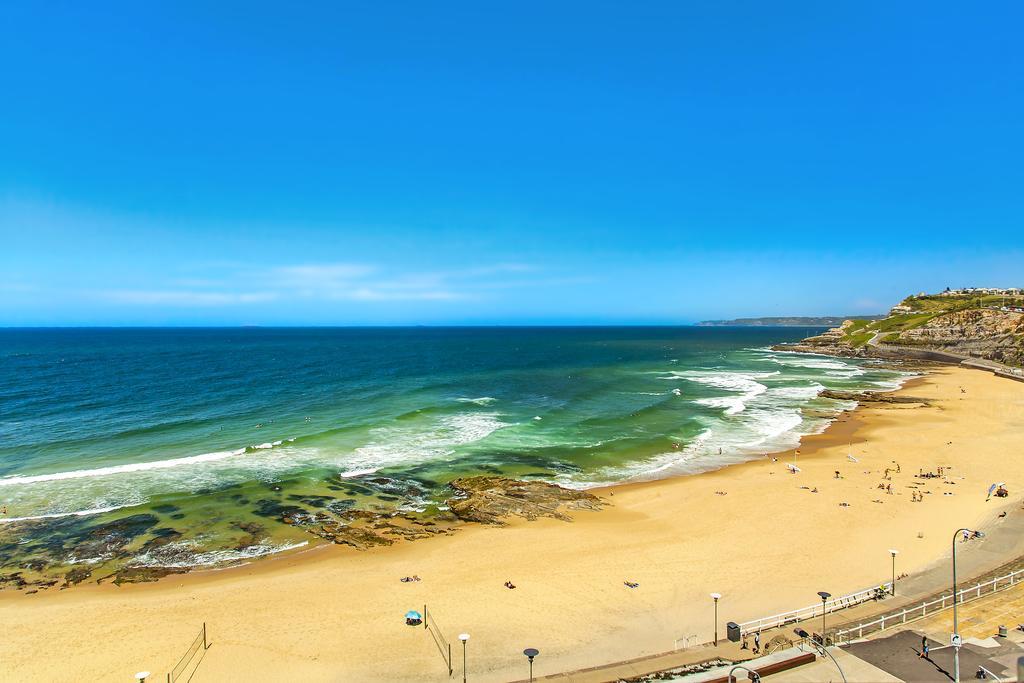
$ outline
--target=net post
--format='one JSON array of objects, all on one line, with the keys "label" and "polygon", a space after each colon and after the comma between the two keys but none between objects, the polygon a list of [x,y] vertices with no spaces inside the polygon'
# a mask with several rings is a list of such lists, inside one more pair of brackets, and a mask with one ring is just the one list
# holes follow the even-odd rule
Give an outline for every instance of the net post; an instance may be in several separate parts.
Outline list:
[{"label": "net post", "polygon": [[427,629],[428,627],[428,617],[427,606],[428,605],[424,604],[423,619],[424,624],[424,628]]},{"label": "net post", "polygon": [[453,674],[453,669],[451,651],[451,645],[452,644],[448,643],[448,657],[449,675],[450,678]]},{"label": "net post", "polygon": [[167,676],[167,683],[173,683],[172,681],[172,677],[171,673],[168,673]]},{"label": "net post", "polygon": [[207,622],[203,622],[203,641],[204,651],[209,648],[208,647],[206,623]]}]

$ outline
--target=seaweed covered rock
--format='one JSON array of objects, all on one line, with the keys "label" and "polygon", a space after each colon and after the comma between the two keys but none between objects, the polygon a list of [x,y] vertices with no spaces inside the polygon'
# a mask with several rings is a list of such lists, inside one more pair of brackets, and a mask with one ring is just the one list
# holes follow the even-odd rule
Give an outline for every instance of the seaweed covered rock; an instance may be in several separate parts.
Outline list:
[{"label": "seaweed covered rock", "polygon": [[605,502],[596,496],[584,491],[569,489],[543,481],[524,481],[495,476],[479,476],[454,479],[449,485],[456,494],[446,501],[447,508],[460,520],[489,524],[504,525],[504,519],[513,516],[534,520],[540,517],[549,517],[571,521],[567,511],[576,510],[599,510]]}]

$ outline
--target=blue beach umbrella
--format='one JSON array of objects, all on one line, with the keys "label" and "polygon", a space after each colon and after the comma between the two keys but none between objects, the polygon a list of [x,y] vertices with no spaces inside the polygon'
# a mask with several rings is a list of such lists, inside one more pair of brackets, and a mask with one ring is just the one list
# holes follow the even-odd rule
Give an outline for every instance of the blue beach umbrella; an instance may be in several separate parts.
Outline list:
[{"label": "blue beach umbrella", "polygon": [[418,620],[422,620],[422,615],[417,611],[411,610],[406,613],[405,618],[408,619]]}]

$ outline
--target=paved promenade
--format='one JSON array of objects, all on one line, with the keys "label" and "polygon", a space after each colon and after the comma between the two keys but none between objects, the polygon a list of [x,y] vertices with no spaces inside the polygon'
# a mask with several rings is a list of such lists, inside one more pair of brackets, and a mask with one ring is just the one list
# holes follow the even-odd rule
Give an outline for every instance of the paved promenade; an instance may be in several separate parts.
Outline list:
[{"label": "paved promenade", "polygon": [[[1024,510],[1013,510],[1004,518],[993,517],[985,523],[986,538],[959,544],[957,550],[958,572],[961,588],[1024,567]],[[604,683],[672,669],[717,658],[729,661],[744,661],[754,658],[753,653],[725,639],[723,633],[717,647],[709,643],[676,652],[671,652],[595,668],[561,673],[535,679],[539,681],[556,681],[576,683]],[[828,616],[826,621],[829,632],[840,626],[850,626],[916,604],[944,593],[951,594],[951,559],[947,555],[925,570],[905,579],[897,581],[896,596],[880,601],[870,601]],[[805,622],[763,631],[761,641],[764,646],[776,639],[795,641],[794,628],[801,627],[810,632],[820,631],[820,617]],[[987,597],[962,606],[965,610],[973,607],[971,614],[984,614],[985,604],[994,604]],[[947,622],[945,640],[951,627],[951,609],[927,618],[937,624]],[[788,681],[806,680],[789,677],[801,675],[795,672],[773,676],[771,680]],[[1013,595],[1024,595],[1024,586],[1012,588]],[[995,599],[1010,592],[995,593]],[[952,545],[953,529],[949,533]],[[878,577],[882,582],[890,577]],[[1019,559],[1007,562],[1008,557]],[[987,621],[981,630],[988,629]],[[915,622],[908,627],[917,627]],[[1024,615],[1018,620],[1024,622]]]}]

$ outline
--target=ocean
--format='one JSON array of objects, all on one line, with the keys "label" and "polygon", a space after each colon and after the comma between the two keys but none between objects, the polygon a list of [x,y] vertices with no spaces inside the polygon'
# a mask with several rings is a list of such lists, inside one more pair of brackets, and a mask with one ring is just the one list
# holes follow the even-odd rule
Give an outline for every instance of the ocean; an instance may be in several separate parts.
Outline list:
[{"label": "ocean", "polygon": [[96,577],[126,567],[185,567],[221,565],[298,547],[316,539],[281,521],[281,510],[392,510],[430,516],[442,508],[452,478],[482,474],[541,479],[574,489],[700,472],[794,446],[802,435],[819,432],[850,403],[819,397],[821,390],[888,390],[908,375],[864,361],[773,351],[769,347],[820,331],[806,328],[545,327],[535,328],[0,329],[0,585],[17,583],[17,577],[57,577],[76,567],[88,567]]}]

